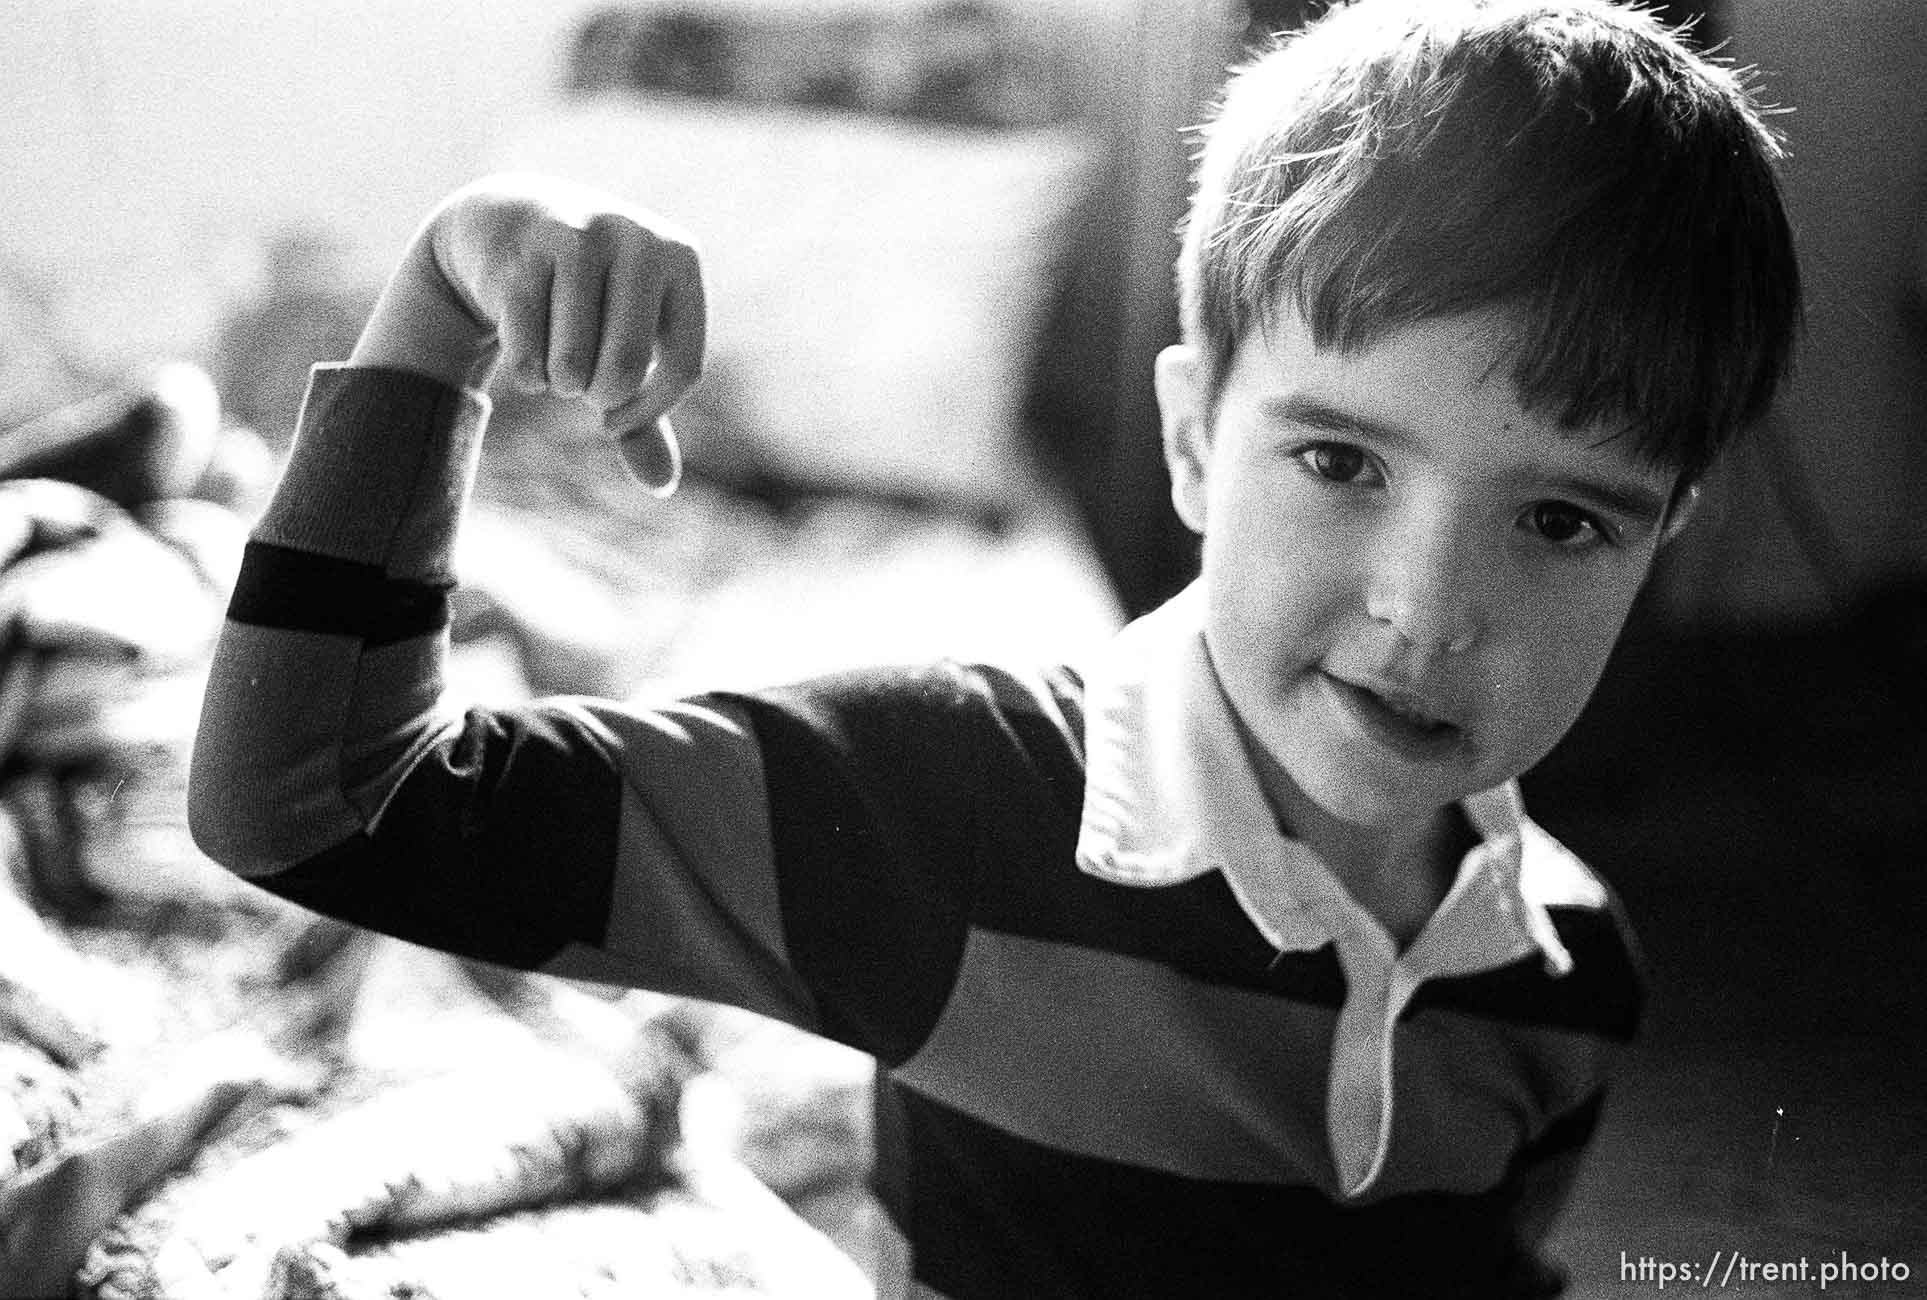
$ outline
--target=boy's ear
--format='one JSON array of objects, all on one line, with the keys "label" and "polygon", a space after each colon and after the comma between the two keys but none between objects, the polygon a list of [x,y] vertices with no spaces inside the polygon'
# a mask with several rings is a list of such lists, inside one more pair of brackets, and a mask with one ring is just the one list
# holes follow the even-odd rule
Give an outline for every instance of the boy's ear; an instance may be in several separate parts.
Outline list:
[{"label": "boy's ear", "polygon": [[1701,488],[1698,482],[1680,484],[1673,494],[1662,529],[1660,541],[1661,546],[1668,544],[1682,533],[1698,509],[1701,496]]},{"label": "boy's ear", "polygon": [[1206,368],[1198,348],[1181,343],[1164,348],[1155,360],[1154,381],[1161,414],[1163,447],[1171,482],[1171,495],[1176,512],[1188,527],[1200,534],[1204,531],[1207,476],[1211,446],[1211,429]]}]

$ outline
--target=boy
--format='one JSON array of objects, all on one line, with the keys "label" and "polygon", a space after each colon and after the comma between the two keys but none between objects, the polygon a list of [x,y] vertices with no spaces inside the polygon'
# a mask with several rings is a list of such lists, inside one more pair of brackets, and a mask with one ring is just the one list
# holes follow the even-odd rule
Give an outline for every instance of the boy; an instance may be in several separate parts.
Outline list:
[{"label": "boy", "polygon": [[1797,273],[1771,167],[1778,149],[1744,92],[1641,15],[1592,1],[1367,4],[1335,12],[1238,75],[1208,136],[1180,263],[1186,337],[1156,367],[1175,507],[1204,540],[1201,579],[1077,673],[934,665],[647,709],[579,699],[445,720],[436,715],[450,548],[486,408],[474,391],[499,357],[523,383],[596,403],[645,482],[674,483],[674,445],[659,422],[698,371],[704,318],[696,255],[650,215],[537,181],[500,179],[455,195],[417,235],[346,367],[318,369],[294,458],[251,547],[209,688],[191,795],[197,835],[214,858],[292,900],[407,938],[518,966],[702,995],[780,1017],[878,1056],[879,1193],[908,1247],[909,1286],[944,1295],[1541,1295],[1559,1287],[1536,1250],[1595,1123],[1613,1050],[1632,1033],[1640,997],[1627,940],[1603,886],[1521,813],[1515,782],[1566,730],[1590,691],[1657,551],[1689,515],[1697,481],[1729,436],[1761,415],[1783,367],[1797,315]]}]

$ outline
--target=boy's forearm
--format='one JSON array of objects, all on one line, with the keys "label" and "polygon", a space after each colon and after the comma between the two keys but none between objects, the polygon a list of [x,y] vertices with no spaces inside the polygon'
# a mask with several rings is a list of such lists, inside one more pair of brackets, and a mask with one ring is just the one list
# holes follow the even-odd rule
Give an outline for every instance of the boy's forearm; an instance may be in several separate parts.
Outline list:
[{"label": "boy's forearm", "polygon": [[[202,847],[224,865],[251,875],[307,857],[362,829],[436,723],[453,549],[459,519],[474,473],[488,404],[479,394],[450,387],[394,353],[392,369],[317,368],[292,455],[273,500],[254,530],[211,673],[194,760],[189,813]],[[420,360],[446,365],[451,352],[422,349]]]}]

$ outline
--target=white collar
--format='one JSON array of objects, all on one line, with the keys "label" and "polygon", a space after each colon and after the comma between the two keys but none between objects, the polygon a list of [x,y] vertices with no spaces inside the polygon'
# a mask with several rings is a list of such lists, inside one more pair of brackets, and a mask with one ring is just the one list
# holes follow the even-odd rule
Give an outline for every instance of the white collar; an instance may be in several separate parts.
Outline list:
[{"label": "white collar", "polygon": [[1281,834],[1203,644],[1203,591],[1195,584],[1166,605],[1124,628],[1087,673],[1085,696],[1087,773],[1076,862],[1084,872],[1119,884],[1167,886],[1220,870],[1252,924],[1280,951],[1306,951],[1334,941],[1341,949],[1367,946],[1387,965],[1395,960],[1418,979],[1496,969],[1537,950],[1550,973],[1564,974],[1572,964],[1545,908],[1562,901],[1597,907],[1604,899],[1603,886],[1573,857],[1525,817],[1515,782],[1467,797],[1460,805],[1480,841],[1468,852],[1446,897],[1411,948],[1401,958],[1387,935],[1308,848]]},{"label": "white collar", "polygon": [[1573,965],[1546,909],[1557,903],[1602,907],[1605,889],[1578,861],[1524,816],[1514,782],[1467,797],[1460,805],[1480,841],[1466,854],[1445,897],[1406,952],[1400,952],[1383,926],[1348,894],[1310,848],[1283,835],[1255,772],[1203,641],[1203,592],[1195,585],[1163,607],[1123,629],[1088,675],[1085,696],[1087,772],[1076,861],[1084,872],[1118,884],[1152,887],[1175,884],[1219,870],[1251,923],[1280,952],[1313,950],[1330,943],[1346,977],[1346,997],[1334,1024],[1326,1087],[1326,1125],[1336,1189],[1346,1198],[1361,1196],[1375,1185],[1387,1162],[1393,1125],[1395,1029],[1404,1008],[1427,979],[1493,970],[1537,953],[1549,975],[1565,975]]}]

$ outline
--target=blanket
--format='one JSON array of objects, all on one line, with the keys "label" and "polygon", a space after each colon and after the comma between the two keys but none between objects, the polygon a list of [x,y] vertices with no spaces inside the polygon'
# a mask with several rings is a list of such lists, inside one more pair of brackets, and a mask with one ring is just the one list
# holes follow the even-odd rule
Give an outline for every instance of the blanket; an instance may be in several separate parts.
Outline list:
[{"label": "blanket", "polygon": [[[208,500],[168,499],[126,506],[71,482],[0,481],[0,1295],[72,1294],[117,1300],[246,1296],[576,1296],[618,1277],[648,1293],[868,1294],[865,1276],[791,1205],[861,1187],[861,1089],[851,1061],[799,1078],[779,1063],[804,1039],[771,1027],[763,1038],[713,1009],[646,994],[618,994],[459,961],[342,926],[262,894],[205,861],[186,834],[184,785],[203,674],[245,536],[242,516]],[[731,1095],[730,1121],[683,1140],[684,1096]]]}]

